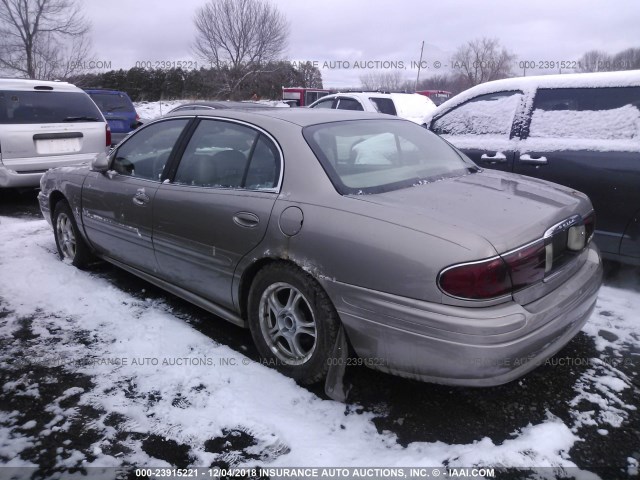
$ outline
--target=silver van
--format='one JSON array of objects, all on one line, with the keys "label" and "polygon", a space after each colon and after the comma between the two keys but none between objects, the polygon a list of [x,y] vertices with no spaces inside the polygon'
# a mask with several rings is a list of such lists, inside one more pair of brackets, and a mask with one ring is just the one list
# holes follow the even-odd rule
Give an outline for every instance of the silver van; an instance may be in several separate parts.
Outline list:
[{"label": "silver van", "polygon": [[109,128],[100,110],[84,91],[69,83],[19,79],[0,79],[0,187],[38,187],[42,174],[50,168],[91,162],[97,153],[108,151],[111,141]]}]

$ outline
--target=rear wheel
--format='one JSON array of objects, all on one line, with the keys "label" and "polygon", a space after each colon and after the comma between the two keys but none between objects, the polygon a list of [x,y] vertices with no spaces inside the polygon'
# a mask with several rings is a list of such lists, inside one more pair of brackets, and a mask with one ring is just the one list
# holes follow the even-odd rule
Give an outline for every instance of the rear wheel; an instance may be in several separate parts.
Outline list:
[{"label": "rear wheel", "polygon": [[253,338],[259,352],[269,366],[275,366],[278,370],[302,384],[310,384],[320,381],[325,377],[329,367],[329,358],[336,340],[339,324],[339,319],[336,311],[327,295],[315,279],[292,265],[280,263],[267,266],[256,275],[249,296],[249,324]]},{"label": "rear wheel", "polygon": [[91,251],[81,235],[79,231],[70,207],[66,200],[61,200],[55,205],[53,218],[54,234],[58,253],[61,259],[79,268],[84,268],[89,264],[92,259]]}]

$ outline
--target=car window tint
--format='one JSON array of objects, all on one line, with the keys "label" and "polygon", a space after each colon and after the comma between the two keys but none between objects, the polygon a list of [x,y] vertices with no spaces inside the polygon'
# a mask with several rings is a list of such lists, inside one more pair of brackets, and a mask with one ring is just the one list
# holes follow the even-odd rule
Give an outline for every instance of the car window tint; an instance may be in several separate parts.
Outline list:
[{"label": "car window tint", "polygon": [[119,174],[159,181],[166,164],[177,140],[188,122],[188,119],[177,119],[156,123],[140,130],[118,148],[114,159],[111,168]]},{"label": "car window tint", "polygon": [[0,124],[10,124],[14,123],[27,124],[84,122],[103,122],[103,116],[94,103],[86,93],[82,92],[40,91],[0,91]]},{"label": "car window tint", "polygon": [[338,107],[336,108],[346,110],[363,111],[364,109],[360,102],[357,100],[349,98],[339,98]]},{"label": "car window tint", "polygon": [[482,135],[507,136],[511,135],[511,129],[515,113],[523,98],[522,92],[510,91],[483,95],[477,97],[459,106],[438,118],[432,123],[432,129],[435,133],[449,135]]},{"label": "car window tint", "polygon": [[411,122],[403,121],[396,121],[391,120],[364,120],[335,122],[310,126],[303,129],[303,135],[320,161],[337,190],[343,194],[355,194],[378,193],[402,188],[451,176],[463,175],[476,168],[474,164],[457,154],[455,150],[431,132]]},{"label": "car window tint", "polygon": [[640,139],[640,87],[609,87],[596,89],[588,88],[539,89],[536,95],[528,137],[575,139],[590,139],[627,140]]},{"label": "car window tint", "polygon": [[202,120],[196,129],[186,148],[179,165],[174,179],[175,183],[197,186],[210,187],[238,188],[242,187],[249,156],[259,133],[251,128],[231,122],[212,120]]},{"label": "car window tint", "polygon": [[374,97],[370,97],[370,99],[376,108],[377,111],[381,113],[393,115],[397,115],[397,113],[393,100],[389,98]]},{"label": "car window tint", "polygon": [[334,99],[332,98],[330,99],[324,100],[319,102],[312,107],[313,108],[325,108],[329,109],[333,107],[332,106]]}]

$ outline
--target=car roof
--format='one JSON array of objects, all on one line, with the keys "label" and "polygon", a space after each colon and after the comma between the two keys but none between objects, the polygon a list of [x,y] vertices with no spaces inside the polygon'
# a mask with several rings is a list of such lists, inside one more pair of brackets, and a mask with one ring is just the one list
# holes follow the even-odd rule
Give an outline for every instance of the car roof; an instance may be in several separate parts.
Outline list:
[{"label": "car roof", "polygon": [[183,109],[188,106],[203,106],[218,109],[241,108],[270,108],[270,105],[262,103],[253,102],[249,101],[244,102],[242,101],[227,101],[221,100],[219,101],[200,101],[188,102],[180,105],[174,108],[181,108]]},{"label": "car roof", "polygon": [[81,89],[71,83],[60,81],[49,81],[25,79],[4,78],[0,78],[0,89],[23,90],[33,90],[39,87],[46,90],[65,91],[75,91],[73,92],[81,91]]},{"label": "car roof", "polygon": [[198,110],[189,110],[173,112],[168,114],[163,118],[169,117],[190,116],[226,118],[249,121],[259,121],[261,117],[273,118],[294,124],[303,127],[311,125],[349,120],[375,119],[373,118],[396,121],[406,121],[401,118],[384,114],[369,112],[326,109],[291,108],[275,108],[247,109],[243,110],[239,109],[223,109],[214,111]]}]

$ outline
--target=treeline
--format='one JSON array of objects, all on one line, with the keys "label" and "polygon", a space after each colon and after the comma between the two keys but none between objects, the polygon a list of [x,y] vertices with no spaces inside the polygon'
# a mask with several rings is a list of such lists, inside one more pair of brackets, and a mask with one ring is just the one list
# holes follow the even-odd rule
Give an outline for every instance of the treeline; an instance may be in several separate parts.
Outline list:
[{"label": "treeline", "polygon": [[127,92],[133,101],[156,101],[162,99],[222,99],[241,100],[250,99],[254,94],[261,98],[270,99],[280,99],[282,86],[296,86],[322,88],[322,77],[320,71],[311,64],[293,64],[287,61],[276,61],[257,67],[248,72],[236,72],[228,68],[219,69],[207,68],[184,70],[180,68],[160,69],[135,67],[127,70],[123,69],[109,71],[101,73],[87,73],[68,77],[67,80],[83,88],[101,88],[119,90]]},{"label": "treeline", "polygon": [[501,45],[498,39],[480,38],[466,42],[456,50],[451,59],[450,71],[441,73],[426,70],[419,82],[407,79],[404,71],[382,72],[372,72],[360,77],[362,88],[395,91],[434,90],[445,90],[456,94],[476,85],[489,81],[516,76],[634,70],[640,69],[640,48],[629,48],[613,54],[596,50],[587,52],[576,60],[557,61],[553,59],[523,59]]}]

